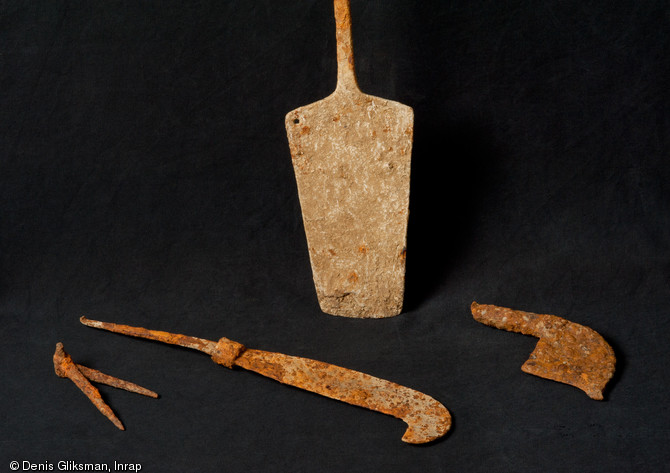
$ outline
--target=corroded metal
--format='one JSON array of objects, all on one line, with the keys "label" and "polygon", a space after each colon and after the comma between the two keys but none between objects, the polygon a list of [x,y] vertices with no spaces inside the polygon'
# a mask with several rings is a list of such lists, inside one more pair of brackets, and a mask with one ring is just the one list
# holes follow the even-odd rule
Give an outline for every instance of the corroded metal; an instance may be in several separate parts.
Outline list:
[{"label": "corroded metal", "polygon": [[412,108],[400,103],[362,93],[357,86],[354,67],[349,0],[334,0],[336,28],[338,75],[336,90],[323,100],[295,109],[286,115],[285,124],[295,173],[314,281],[320,307],[324,312],[334,315],[362,318],[377,318],[398,315],[402,309],[404,293],[406,244],[409,204],[410,168],[414,117]]},{"label": "corroded metal", "polygon": [[241,344],[222,337],[218,342],[148,329],[92,320],[82,317],[81,322],[85,325],[114,332],[192,348],[209,354],[215,362],[230,368],[236,366],[255,372],[283,383],[351,404],[363,407],[402,419],[409,425],[401,440],[415,444],[426,443],[441,437],[449,430],[451,423],[450,413],[443,405],[430,396],[406,387],[356,371],[310,359],[247,348]]},{"label": "corroded metal", "polygon": [[471,308],[474,319],[492,327],[534,336],[539,338],[537,345],[521,369],[527,373],[571,385],[580,389],[593,399],[602,400],[604,387],[614,374],[616,361],[613,349],[597,332],[588,327],[569,321],[558,316],[519,311],[490,305],[481,305],[473,302]]},{"label": "corroded metal", "polygon": [[140,394],[154,398],[158,398],[158,394],[139,385],[117,378],[107,375],[97,370],[92,369],[82,365],[74,363],[70,355],[66,353],[62,343],[58,342],[56,348],[53,358],[55,372],[59,377],[68,378],[73,381],[98,409],[105,416],[120,430],[125,430],[124,426],[112,410],[102,399],[99,390],[90,383],[89,380]]}]

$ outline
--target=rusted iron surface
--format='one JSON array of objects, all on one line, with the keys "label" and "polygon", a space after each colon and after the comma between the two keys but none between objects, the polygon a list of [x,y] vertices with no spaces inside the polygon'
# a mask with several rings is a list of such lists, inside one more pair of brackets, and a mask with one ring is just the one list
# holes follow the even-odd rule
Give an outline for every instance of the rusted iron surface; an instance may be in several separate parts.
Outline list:
[{"label": "rusted iron surface", "polygon": [[324,396],[400,418],[409,425],[402,439],[404,442],[417,444],[430,442],[443,436],[451,427],[451,417],[449,411],[440,403],[430,396],[406,387],[356,371],[314,360],[248,348],[237,342],[223,338],[217,342],[181,335],[118,324],[96,321],[81,317],[81,322],[89,326],[127,335],[161,341],[202,351],[210,355],[215,362],[230,368],[237,366],[276,380],[282,383],[310,391]]},{"label": "rusted iron surface", "polygon": [[80,320],[84,325],[132,336],[153,340],[176,345],[201,351],[213,355],[215,351],[216,343],[200,338],[154,330],[148,330],[148,329],[92,320],[81,316]]},{"label": "rusted iron surface", "polygon": [[353,370],[314,360],[276,353],[247,349],[235,361],[236,365],[274,379],[284,384],[295,386],[334,399],[390,415],[403,420],[408,426],[402,438],[405,443],[417,444],[426,443],[441,437],[450,429],[451,417],[447,409],[435,399],[427,395],[409,388]]},{"label": "rusted iron surface", "polygon": [[286,115],[285,124],[295,173],[314,281],[320,307],[324,312],[335,315],[362,318],[376,318],[393,316],[401,313],[404,294],[406,243],[409,203],[410,165],[413,131],[413,110],[410,106],[362,93],[355,78],[349,0],[334,0],[336,27],[338,73],[336,89],[331,95],[317,102],[295,109]]},{"label": "rusted iron surface", "polygon": [[98,389],[92,385],[89,381],[90,380],[147,396],[157,398],[158,394],[139,385],[110,376],[93,369],[74,363],[70,355],[66,353],[62,343],[58,342],[56,348],[53,358],[55,372],[59,377],[68,378],[73,381],[98,409],[105,416],[120,430],[125,430],[124,426],[108,405],[103,401]]},{"label": "rusted iron surface", "polygon": [[558,316],[519,311],[490,305],[481,305],[473,302],[471,308],[474,319],[492,327],[538,337],[539,341],[528,359],[521,368],[524,372],[574,386],[582,390],[593,399],[602,401],[604,388],[614,374],[616,361],[613,349],[597,332],[588,327],[569,321]]},{"label": "rusted iron surface", "polygon": [[158,394],[155,392],[131,382],[116,378],[98,371],[76,363],[77,367],[84,376],[90,380],[98,383],[108,385],[117,388],[154,398],[158,398]]}]

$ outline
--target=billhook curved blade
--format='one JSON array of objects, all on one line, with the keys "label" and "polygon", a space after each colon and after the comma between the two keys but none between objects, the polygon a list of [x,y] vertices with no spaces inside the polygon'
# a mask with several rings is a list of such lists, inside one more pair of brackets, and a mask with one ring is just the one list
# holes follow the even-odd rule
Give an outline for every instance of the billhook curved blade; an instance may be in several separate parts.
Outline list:
[{"label": "billhook curved blade", "polygon": [[522,371],[533,375],[578,387],[594,400],[603,400],[603,390],[615,371],[616,358],[612,348],[599,333],[590,328],[553,315],[539,314],[490,305],[484,305],[473,302],[471,306],[473,317],[477,321],[493,327],[538,337],[539,341],[528,359],[522,366]]},{"label": "billhook curved blade", "polygon": [[408,443],[421,444],[435,440],[445,435],[451,425],[451,414],[442,404],[430,396],[404,386],[363,373],[316,360],[247,348],[236,342],[223,338],[216,342],[199,338],[136,327],[92,320],[82,317],[81,322],[88,326],[122,334],[164,342],[198,350],[209,354],[215,362],[230,368],[237,366],[276,380],[282,383],[313,392],[324,396],[400,418],[409,425],[401,440]]}]

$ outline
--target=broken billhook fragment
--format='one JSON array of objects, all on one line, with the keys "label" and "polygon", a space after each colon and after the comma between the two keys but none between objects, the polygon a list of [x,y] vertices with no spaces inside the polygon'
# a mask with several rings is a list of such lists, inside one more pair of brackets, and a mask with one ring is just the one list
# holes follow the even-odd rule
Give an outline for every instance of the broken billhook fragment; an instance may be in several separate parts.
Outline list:
[{"label": "broken billhook fragment", "polygon": [[92,385],[89,380],[108,385],[154,398],[158,397],[157,393],[130,382],[107,375],[99,371],[74,363],[70,355],[66,353],[62,343],[58,341],[53,358],[55,372],[59,377],[68,378],[76,384],[79,388],[91,401],[98,409],[103,414],[117,427],[121,430],[125,430],[124,426],[111,409],[103,400],[97,388]]},{"label": "broken billhook fragment", "polygon": [[408,443],[418,444],[430,442],[443,436],[451,426],[450,412],[440,403],[428,395],[400,385],[359,372],[315,360],[247,348],[241,344],[225,338],[215,341],[143,328],[92,320],[81,316],[80,321],[88,326],[123,334],[177,345],[201,351],[210,355],[212,360],[229,368],[236,366],[249,370],[283,383],[351,404],[387,414],[401,419],[409,425],[402,439]]},{"label": "broken billhook fragment", "polygon": [[537,345],[521,369],[527,373],[571,385],[580,389],[593,399],[602,400],[604,387],[614,374],[616,361],[613,349],[598,333],[590,328],[553,315],[538,314],[489,305],[482,305],[472,302],[471,309],[474,319],[492,327],[534,336],[539,338]]}]

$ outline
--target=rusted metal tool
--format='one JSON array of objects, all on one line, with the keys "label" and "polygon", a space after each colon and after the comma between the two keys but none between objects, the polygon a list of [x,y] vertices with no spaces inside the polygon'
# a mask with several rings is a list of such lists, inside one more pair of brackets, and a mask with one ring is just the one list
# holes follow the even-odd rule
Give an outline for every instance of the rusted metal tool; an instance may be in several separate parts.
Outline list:
[{"label": "rusted metal tool", "polygon": [[101,372],[73,362],[71,356],[65,352],[62,342],[58,342],[56,348],[53,358],[55,372],[59,377],[68,378],[73,381],[82,392],[87,396],[103,415],[104,415],[117,427],[121,430],[125,430],[124,426],[114,413],[110,407],[103,401],[98,389],[91,384],[89,380],[155,398],[159,397],[157,393],[130,382],[107,375]]},{"label": "rusted metal tool", "polygon": [[521,369],[527,373],[571,385],[582,390],[591,398],[597,400],[603,400],[603,390],[615,371],[615,356],[613,350],[600,334],[590,328],[553,315],[538,314],[489,305],[481,305],[473,302],[471,308],[474,319],[492,327],[534,336],[539,338],[537,345]]},{"label": "rusted metal tool", "polygon": [[198,350],[210,355],[213,361],[229,368],[236,366],[255,372],[283,383],[351,404],[363,407],[402,419],[409,426],[402,438],[404,442],[416,444],[426,443],[442,437],[451,427],[451,417],[447,409],[432,397],[403,386],[359,372],[315,360],[247,348],[239,343],[222,337],[218,342],[189,336],[93,320],[81,317],[81,322],[88,326],[122,334],[149,339]]},{"label": "rusted metal tool", "polygon": [[365,94],[359,90],[355,76],[349,0],[334,0],[336,31],[338,75],[335,91],[323,100],[295,109],[286,115],[285,124],[296,178],[314,281],[320,307],[324,312],[334,315],[362,318],[377,318],[393,316],[401,312],[404,298],[406,238],[409,206],[410,166],[414,117],[412,108],[400,103]]}]

